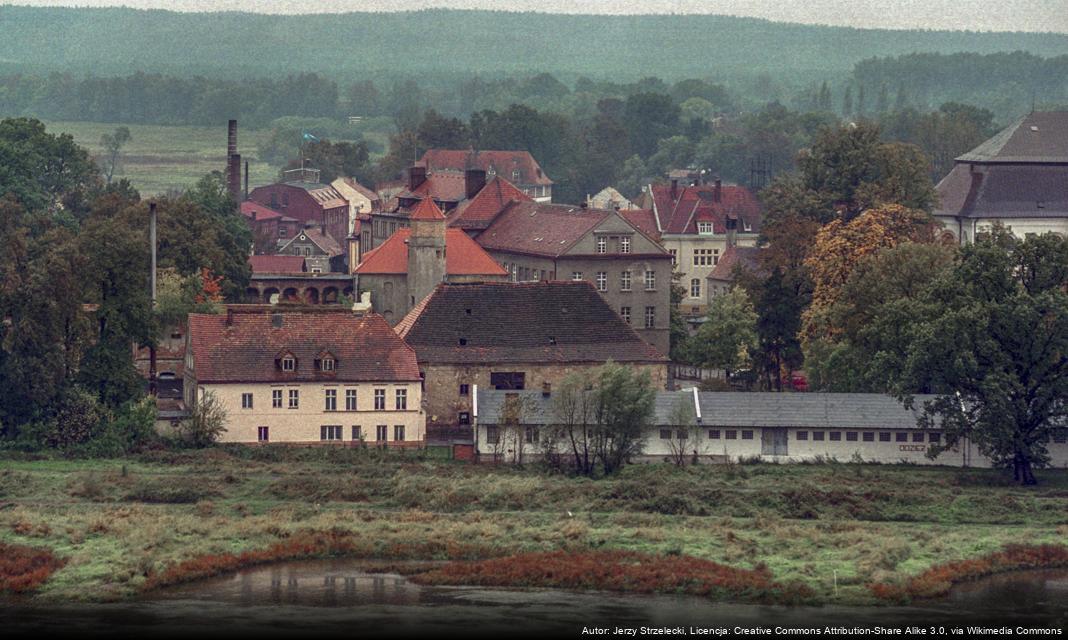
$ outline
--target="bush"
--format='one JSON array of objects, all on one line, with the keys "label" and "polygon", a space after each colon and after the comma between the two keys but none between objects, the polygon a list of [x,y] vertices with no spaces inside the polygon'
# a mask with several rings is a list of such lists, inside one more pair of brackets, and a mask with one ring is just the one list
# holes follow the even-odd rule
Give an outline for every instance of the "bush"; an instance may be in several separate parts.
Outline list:
[{"label": "bush", "polygon": [[212,445],[225,432],[227,416],[225,409],[214,393],[209,391],[200,398],[192,410],[189,418],[181,423],[178,430],[178,436],[181,442],[189,446],[200,448]]},{"label": "bush", "polygon": [[4,543],[0,543],[0,593],[25,593],[35,590],[49,578],[53,573],[64,565],[65,561],[58,558],[49,550]]}]

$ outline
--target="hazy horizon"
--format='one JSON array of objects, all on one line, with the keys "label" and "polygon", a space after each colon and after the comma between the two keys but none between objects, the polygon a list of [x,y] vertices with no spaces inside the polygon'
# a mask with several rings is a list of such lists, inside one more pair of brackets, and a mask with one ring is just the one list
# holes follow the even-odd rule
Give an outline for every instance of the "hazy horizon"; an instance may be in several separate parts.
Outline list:
[{"label": "hazy horizon", "polygon": [[1068,6],[1065,0],[1007,0],[975,6],[952,0],[898,0],[890,6],[878,0],[729,0],[591,0],[579,3],[556,0],[411,0],[402,4],[388,0],[321,0],[312,4],[287,0],[20,0],[16,2],[0,2],[0,5],[86,7],[127,7],[141,9],[164,9],[183,12],[209,12],[232,11],[277,14],[293,14],[361,12],[396,12],[434,8],[477,9],[516,12],[532,11],[541,13],[618,15],[625,14],[688,14],[725,15],[765,19],[778,22],[880,29],[910,29],[972,31],[1007,31],[1068,33]]}]

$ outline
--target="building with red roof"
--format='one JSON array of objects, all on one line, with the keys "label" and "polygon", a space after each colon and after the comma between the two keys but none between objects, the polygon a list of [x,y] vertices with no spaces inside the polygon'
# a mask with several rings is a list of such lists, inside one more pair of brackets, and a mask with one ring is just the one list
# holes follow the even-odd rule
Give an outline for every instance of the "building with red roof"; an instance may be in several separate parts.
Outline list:
[{"label": "building with red roof", "polygon": [[[345,244],[352,228],[349,211],[349,203],[334,187],[305,179],[300,179],[266,185],[255,188],[249,194],[248,199],[283,215],[298,221],[303,228],[313,227],[330,236],[341,246]],[[318,175],[309,171],[309,177]],[[290,233],[284,240],[292,238]]]},{"label": "building with red roof", "polygon": [[253,275],[260,274],[290,274],[305,273],[307,270],[305,260],[302,255],[253,255],[249,257],[249,262],[251,269]]},{"label": "building with red roof", "polygon": [[553,181],[545,174],[538,163],[528,151],[491,150],[462,150],[428,149],[417,164],[431,171],[441,171],[464,172],[470,169],[480,169],[490,181],[495,177],[503,177],[530,198],[539,202],[551,202]]},{"label": "building with red roof", "polygon": [[691,185],[680,181],[682,174],[672,172],[670,184],[651,184],[636,202],[640,208],[650,210],[661,242],[674,257],[686,295],[679,307],[687,314],[696,317],[704,314],[707,300],[706,280],[729,246],[755,246],[759,235],[762,216],[762,204],[748,188],[738,185],[724,185],[717,179],[710,183],[701,182],[699,174],[686,174],[695,176]]},{"label": "building with red roof", "polygon": [[446,227],[446,218],[433,200],[428,198],[418,204],[409,217],[410,228],[400,228],[383,244],[367,253],[355,270],[359,292],[370,292],[373,308],[390,322],[398,321],[441,282],[476,282],[505,280],[509,274],[485,250],[460,229]]},{"label": "building with red roof", "polygon": [[424,440],[425,428],[420,373],[415,353],[393,330],[382,317],[338,308],[255,305],[229,305],[225,314],[190,314],[187,337],[184,393],[186,405],[193,407],[211,393],[226,411],[226,429],[220,439],[225,442],[269,443],[274,442],[339,444],[369,441],[392,446],[417,446]]}]

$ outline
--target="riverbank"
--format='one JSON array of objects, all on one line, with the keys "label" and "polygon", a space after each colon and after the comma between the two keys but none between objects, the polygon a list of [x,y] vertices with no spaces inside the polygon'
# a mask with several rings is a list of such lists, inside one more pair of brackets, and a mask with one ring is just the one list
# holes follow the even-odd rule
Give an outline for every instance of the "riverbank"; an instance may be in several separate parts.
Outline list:
[{"label": "riverbank", "polygon": [[0,460],[0,542],[48,549],[65,562],[33,595],[34,602],[112,601],[137,597],[175,568],[205,559],[299,545],[315,535],[335,535],[353,541],[354,549],[330,549],[326,555],[355,555],[382,560],[477,560],[523,553],[617,551],[667,556],[690,556],[742,571],[767,571],[769,580],[811,593],[812,601],[845,605],[878,603],[870,584],[902,584],[936,566],[991,554],[1010,544],[1064,544],[1068,536],[1068,475],[1061,471],[1041,472],[1039,487],[1020,489],[996,471],[850,464],[677,467],[661,464],[630,467],[617,477],[593,481],[507,467],[472,466],[373,451],[314,449],[218,449],[192,452],[157,452],[126,460]]}]

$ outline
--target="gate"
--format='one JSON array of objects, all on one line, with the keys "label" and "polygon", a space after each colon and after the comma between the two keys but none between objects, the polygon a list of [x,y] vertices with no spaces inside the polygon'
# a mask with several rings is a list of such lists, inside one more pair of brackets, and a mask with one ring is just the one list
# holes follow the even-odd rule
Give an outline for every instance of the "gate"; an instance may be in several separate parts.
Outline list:
[{"label": "gate", "polygon": [[788,447],[787,430],[783,428],[762,428],[762,455],[788,455]]}]

